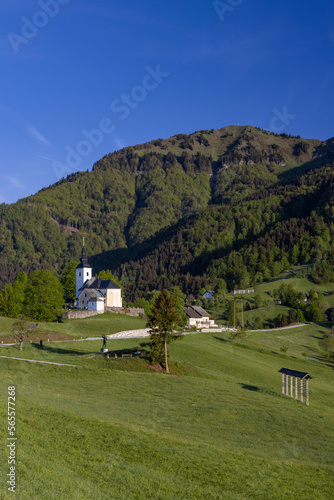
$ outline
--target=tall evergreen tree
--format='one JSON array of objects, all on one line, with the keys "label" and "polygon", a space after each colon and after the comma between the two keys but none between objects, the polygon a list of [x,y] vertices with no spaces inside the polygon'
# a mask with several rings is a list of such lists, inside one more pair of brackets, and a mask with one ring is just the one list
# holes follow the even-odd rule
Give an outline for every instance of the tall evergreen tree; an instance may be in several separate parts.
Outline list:
[{"label": "tall evergreen tree", "polygon": [[182,319],[184,318],[185,320],[185,315],[184,311],[185,303],[186,296],[178,286],[174,286],[168,289],[170,294],[174,299],[177,307],[177,311]]},{"label": "tall evergreen tree", "polygon": [[153,362],[164,363],[165,371],[169,373],[167,344],[174,341],[183,336],[173,332],[175,326],[181,319],[177,304],[174,298],[167,290],[163,290],[154,301],[148,319],[148,325],[150,328],[151,337],[149,359]]}]

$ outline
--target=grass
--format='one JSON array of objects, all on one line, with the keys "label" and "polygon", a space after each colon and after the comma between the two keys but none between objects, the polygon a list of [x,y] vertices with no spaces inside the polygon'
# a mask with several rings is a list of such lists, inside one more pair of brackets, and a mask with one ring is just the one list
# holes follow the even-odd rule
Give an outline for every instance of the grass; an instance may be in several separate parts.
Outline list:
[{"label": "grass", "polygon": [[291,277],[287,277],[280,279],[276,279],[270,282],[259,285],[255,291],[268,292],[278,288],[283,282],[291,285],[297,290],[303,292],[307,292],[312,289],[317,292],[322,292],[326,296],[326,300],[328,300],[327,297],[334,294],[334,283],[316,284],[306,278],[298,278],[291,275]]},{"label": "grass", "polygon": [[[146,328],[146,321],[141,318],[128,316],[119,314],[107,313],[102,315],[94,316],[90,318],[74,320],[66,320],[62,323],[44,323],[42,322],[38,324],[37,332],[39,337],[45,339],[49,338],[55,340],[62,340],[64,336],[69,339],[71,338],[76,339],[94,337],[101,337],[109,332],[111,334],[123,331],[141,329]],[[11,335],[11,330],[15,320],[8,318],[0,318],[0,335],[4,338]]]},{"label": "grass", "polygon": [[[31,364],[14,360],[0,359],[1,426],[5,429],[7,386],[15,384],[17,393],[17,499],[62,499],[248,499],[331,498],[334,484],[333,450],[334,418],[332,407],[334,392],[334,370],[321,362],[319,340],[326,325],[312,325],[300,329],[275,332],[253,332],[243,347],[228,340],[228,334],[204,334],[189,335],[171,345],[170,351],[173,367],[184,367],[183,376],[167,375],[155,372],[139,359],[106,359],[99,355],[90,357],[101,348],[101,341],[50,343],[42,350],[32,344],[25,345],[21,356],[73,364],[77,364],[78,368]],[[278,370],[283,366],[311,373],[309,407],[281,394],[281,378]],[[108,349],[131,349],[138,346],[139,340],[108,340]],[[18,347],[0,349],[0,353],[17,357]],[[288,352],[283,356],[279,351],[280,341],[290,344]],[[10,498],[2,479],[0,494],[5,499]],[[301,354],[305,349],[313,353],[306,361]],[[5,450],[6,433],[2,432],[2,450]]]},{"label": "grass", "polygon": [[[262,301],[265,305],[248,311],[244,311],[244,324],[248,321],[253,324],[255,319],[258,317],[262,320],[265,326],[274,327],[274,319],[283,313],[288,316],[290,308],[282,305],[276,305],[273,297],[269,294],[279,288],[281,284],[291,284],[295,290],[306,293],[312,290],[319,293],[323,293],[325,302],[328,302],[329,307],[334,307],[334,283],[316,284],[304,277],[298,277],[301,271],[307,272],[309,266],[297,266],[289,270],[282,273],[269,282],[263,283],[255,287],[255,293],[243,295],[244,301],[244,308],[247,301],[253,308],[256,304],[255,297],[259,296]],[[218,324],[226,322],[222,318],[226,313],[226,306],[219,304],[212,304],[208,301],[204,306],[210,313],[214,313],[218,315]],[[239,302],[237,305],[237,318],[241,325],[241,306]],[[234,300],[234,294],[227,294],[228,300]]]},{"label": "grass", "polygon": [[[248,321],[253,324],[256,318],[260,317],[264,323],[270,324],[272,328],[274,325],[274,319],[278,317],[279,314],[285,314],[288,318],[290,308],[283,306],[269,306],[267,307],[262,307],[254,309],[248,311],[244,311],[244,324]],[[237,317],[240,322],[242,316],[240,310]]]},{"label": "grass", "polygon": [[282,345],[288,346],[288,356],[294,360],[299,359],[304,359],[304,352],[308,352],[308,358],[315,362],[322,363],[322,356],[323,352],[321,348],[320,342],[323,338],[323,334],[328,328],[328,324],[311,324],[304,327],[268,332],[250,332],[250,336],[245,341],[246,346],[257,348],[263,351],[279,354]]}]

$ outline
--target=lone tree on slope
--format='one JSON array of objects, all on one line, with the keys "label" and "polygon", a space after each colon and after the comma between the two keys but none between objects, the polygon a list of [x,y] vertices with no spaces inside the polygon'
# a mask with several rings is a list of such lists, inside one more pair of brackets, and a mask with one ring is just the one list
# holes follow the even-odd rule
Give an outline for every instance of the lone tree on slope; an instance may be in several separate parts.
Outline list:
[{"label": "lone tree on slope", "polygon": [[20,345],[19,346],[20,351],[22,351],[23,345],[24,342],[29,340],[30,336],[34,331],[38,325],[34,323],[29,322],[25,316],[20,315],[13,325],[12,330],[12,335],[15,343]]},{"label": "lone tree on slope", "polygon": [[150,335],[151,342],[149,344],[150,349],[149,356],[150,362],[154,362],[162,364],[164,363],[166,373],[169,373],[167,344],[181,337],[182,335],[173,332],[175,326],[181,319],[177,304],[174,298],[167,290],[163,290],[156,298],[151,308],[148,318],[148,326],[151,330]]}]

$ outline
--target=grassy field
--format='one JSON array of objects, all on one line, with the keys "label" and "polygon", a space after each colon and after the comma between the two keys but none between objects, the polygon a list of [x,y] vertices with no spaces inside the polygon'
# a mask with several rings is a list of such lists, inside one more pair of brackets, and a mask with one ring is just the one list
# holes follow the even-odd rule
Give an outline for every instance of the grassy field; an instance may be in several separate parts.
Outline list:
[{"label": "grassy field", "polygon": [[[305,277],[303,278],[297,276],[303,268],[307,268],[307,266],[298,266],[289,271],[285,271],[271,281],[255,286],[255,294],[249,294],[243,295],[244,301],[244,323],[248,322],[253,325],[255,318],[260,318],[266,326],[274,327],[274,319],[283,313],[288,316],[290,308],[282,305],[276,305],[274,299],[278,299],[278,297],[273,297],[269,294],[279,288],[281,284],[291,284],[297,291],[306,293],[312,290],[319,293],[321,292],[324,296],[323,300],[328,303],[328,307],[334,307],[334,283],[330,283],[317,285]],[[226,313],[226,307],[220,304],[216,305],[212,304],[208,301],[204,306],[212,315],[214,312],[219,319],[215,321],[219,324],[227,322],[223,318]],[[240,325],[242,319],[240,302],[237,306],[237,319]],[[263,301],[261,307],[256,307],[256,298],[258,297]],[[226,296],[230,301],[236,297],[231,293]],[[247,302],[252,309],[247,311],[245,306]]]},{"label": "grassy field", "polygon": [[334,294],[334,283],[316,284],[312,282],[306,278],[297,278],[292,275],[288,275],[284,278],[280,279],[276,279],[270,282],[259,285],[256,289],[257,292],[268,292],[279,288],[282,283],[290,284],[297,290],[303,292],[307,292],[312,289],[317,292],[322,292],[326,297],[328,301],[327,297]]},{"label": "grassy field", "polygon": [[[279,315],[284,313],[287,317],[289,314],[289,308],[284,306],[279,306],[273,305],[275,306],[261,307],[248,311],[244,311],[243,315],[245,324],[248,320],[252,324],[257,317],[260,317],[264,323],[271,324],[272,328],[274,324],[274,319],[278,317]],[[240,323],[241,323],[242,314],[239,310],[237,317]]]},{"label": "grassy field", "polygon": [[[1,355],[29,358],[73,364],[77,367],[52,366],[0,358],[1,383],[2,469],[0,496],[4,498],[35,499],[257,499],[332,499],[334,483],[333,448],[334,424],[333,404],[334,390],[334,369],[323,364],[319,343],[326,325],[311,325],[297,329],[272,332],[253,332],[242,347],[239,342],[230,342],[227,333],[188,335],[170,347],[173,370],[180,375],[167,375],[154,371],[141,359],[108,359],[98,354],[102,341],[49,343],[42,349],[33,344],[26,344],[20,354],[17,347],[0,348]],[[4,476],[7,472],[6,430],[7,386],[16,385],[17,399],[17,494],[7,493]],[[311,373],[309,407],[281,394],[281,377],[278,371],[282,366]],[[139,346],[140,340],[108,340],[109,350],[131,349]],[[279,349],[282,342],[290,346],[288,352],[283,356]],[[306,349],[310,354],[305,361],[302,353]]]},{"label": "grassy field", "polygon": [[[123,331],[141,329],[146,327],[146,321],[138,317],[132,317],[120,314],[106,313],[102,315],[94,316],[90,318],[74,320],[66,320],[62,323],[39,323],[37,329],[35,337],[47,340],[47,338],[55,340],[64,336],[70,339],[76,339],[94,337],[101,337],[109,332],[111,334]],[[4,339],[11,334],[12,327],[15,320],[8,318],[0,318],[0,336]]]}]

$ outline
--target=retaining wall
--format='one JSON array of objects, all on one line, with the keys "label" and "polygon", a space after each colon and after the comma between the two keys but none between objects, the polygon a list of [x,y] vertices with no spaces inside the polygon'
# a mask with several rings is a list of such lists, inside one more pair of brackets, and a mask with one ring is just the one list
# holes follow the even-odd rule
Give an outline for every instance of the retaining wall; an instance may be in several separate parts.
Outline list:
[{"label": "retaining wall", "polygon": [[81,309],[75,310],[67,311],[62,314],[62,319],[82,319],[94,316],[108,312],[119,314],[124,314],[133,317],[138,317],[145,314],[144,309],[140,308],[119,308],[109,307],[104,311],[97,311],[79,310]]},{"label": "retaining wall", "polygon": [[111,307],[107,307],[105,311],[110,312],[118,314],[123,314],[134,317],[138,317],[146,314],[143,308],[121,308]]}]

